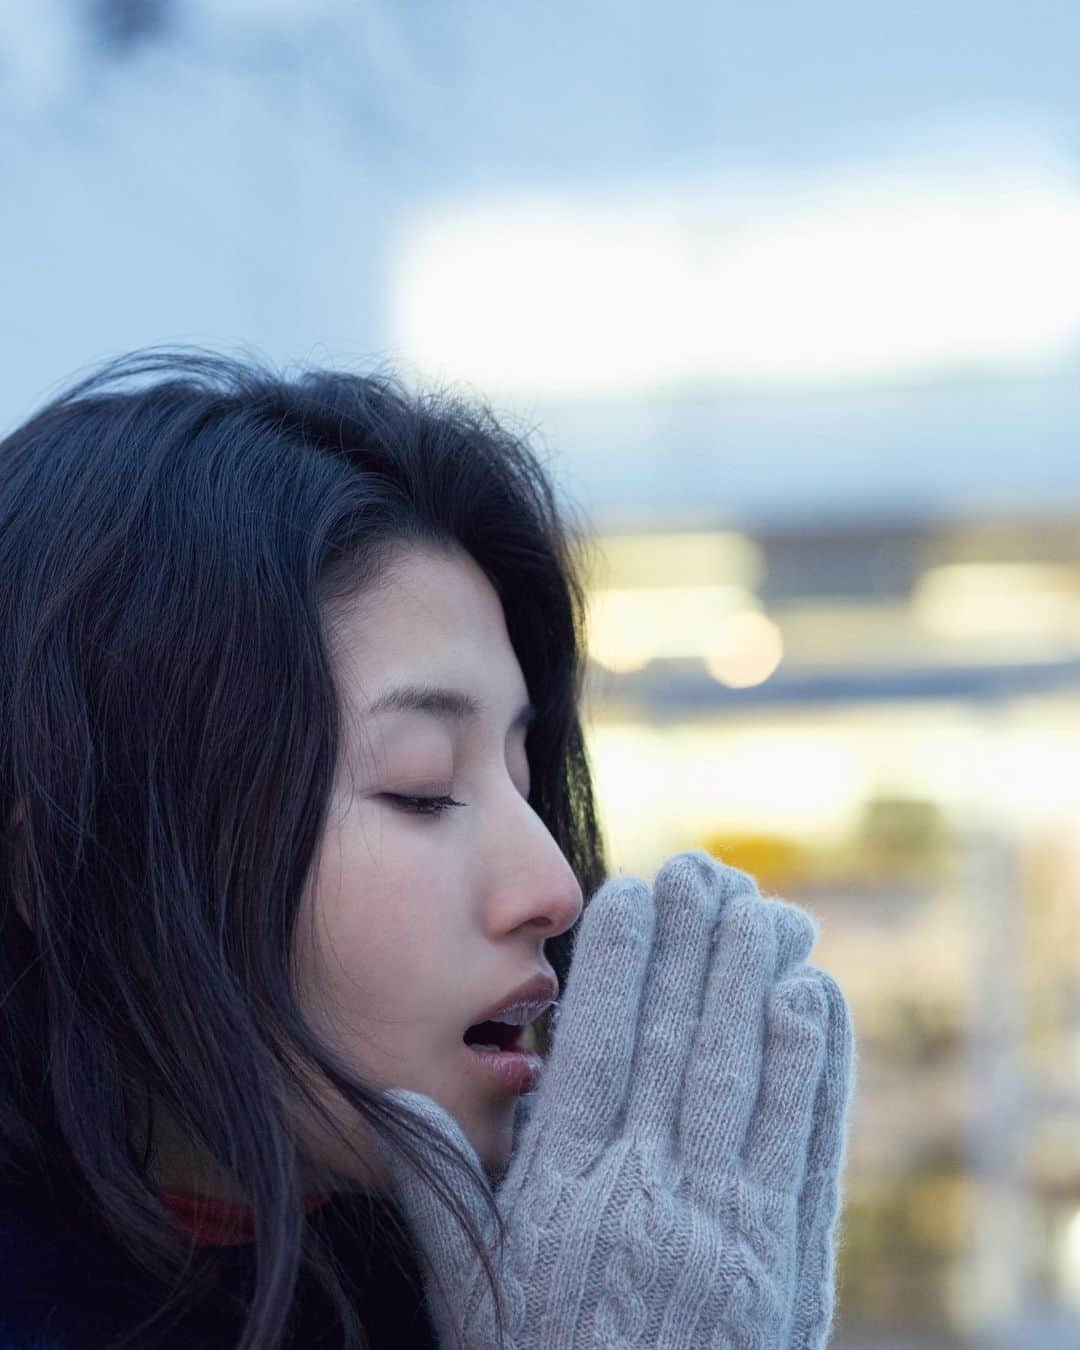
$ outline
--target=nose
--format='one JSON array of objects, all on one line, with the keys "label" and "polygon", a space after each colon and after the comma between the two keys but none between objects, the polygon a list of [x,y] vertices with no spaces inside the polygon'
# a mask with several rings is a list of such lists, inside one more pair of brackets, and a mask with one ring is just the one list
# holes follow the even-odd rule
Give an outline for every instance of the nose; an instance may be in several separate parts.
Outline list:
[{"label": "nose", "polygon": [[545,889],[541,890],[535,906],[536,910],[535,922],[542,927],[544,940],[557,937],[571,928],[580,916],[583,905],[583,892],[563,854],[559,850],[558,855],[563,865],[557,876]]},{"label": "nose", "polygon": [[505,900],[498,908],[503,912],[504,927],[517,927],[527,923],[538,927],[544,940],[555,938],[570,929],[580,917],[584,900],[582,889],[566,857],[542,820],[529,808],[529,821],[524,831],[508,832],[502,841],[500,852],[506,863],[503,883],[497,891]]}]

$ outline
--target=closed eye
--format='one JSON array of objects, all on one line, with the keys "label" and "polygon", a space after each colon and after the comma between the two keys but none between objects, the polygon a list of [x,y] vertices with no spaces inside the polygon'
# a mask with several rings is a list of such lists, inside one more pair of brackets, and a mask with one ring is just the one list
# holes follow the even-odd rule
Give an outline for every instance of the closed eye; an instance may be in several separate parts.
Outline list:
[{"label": "closed eye", "polygon": [[397,808],[418,815],[438,816],[451,807],[458,807],[466,805],[466,803],[458,801],[447,795],[431,797],[411,796],[399,794],[382,794],[389,800],[395,804]]}]

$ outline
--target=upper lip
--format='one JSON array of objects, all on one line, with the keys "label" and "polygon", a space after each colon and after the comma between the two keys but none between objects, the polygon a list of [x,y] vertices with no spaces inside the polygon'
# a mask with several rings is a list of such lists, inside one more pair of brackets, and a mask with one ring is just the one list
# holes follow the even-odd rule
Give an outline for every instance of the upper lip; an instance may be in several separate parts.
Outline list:
[{"label": "upper lip", "polygon": [[535,1009],[533,1017],[538,1016],[558,999],[559,985],[554,976],[540,974],[533,977],[481,1013],[470,1023],[470,1027],[492,1019],[510,1010],[525,1005],[531,1010]]}]

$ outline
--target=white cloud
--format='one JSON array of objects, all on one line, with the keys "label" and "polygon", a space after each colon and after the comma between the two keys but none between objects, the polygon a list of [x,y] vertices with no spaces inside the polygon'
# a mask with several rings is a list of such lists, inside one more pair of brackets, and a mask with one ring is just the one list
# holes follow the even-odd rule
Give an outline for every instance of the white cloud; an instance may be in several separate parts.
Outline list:
[{"label": "white cloud", "polygon": [[543,196],[465,206],[424,218],[402,242],[391,300],[395,340],[423,370],[518,395],[618,393],[687,382],[816,383],[1049,361],[1069,349],[1080,328],[1080,185],[1065,171],[1042,162],[1027,166],[985,153],[979,162],[895,165],[782,182],[707,183],[595,202]]}]

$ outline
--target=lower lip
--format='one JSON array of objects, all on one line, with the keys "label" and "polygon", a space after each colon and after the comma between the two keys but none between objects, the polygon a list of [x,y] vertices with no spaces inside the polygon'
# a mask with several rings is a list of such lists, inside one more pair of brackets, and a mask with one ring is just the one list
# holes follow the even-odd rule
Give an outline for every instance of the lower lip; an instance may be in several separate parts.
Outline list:
[{"label": "lower lip", "polygon": [[512,1095],[521,1095],[535,1090],[542,1074],[544,1062],[540,1055],[530,1051],[510,1051],[500,1052],[479,1050],[466,1046],[467,1052],[477,1067],[501,1090]]}]

